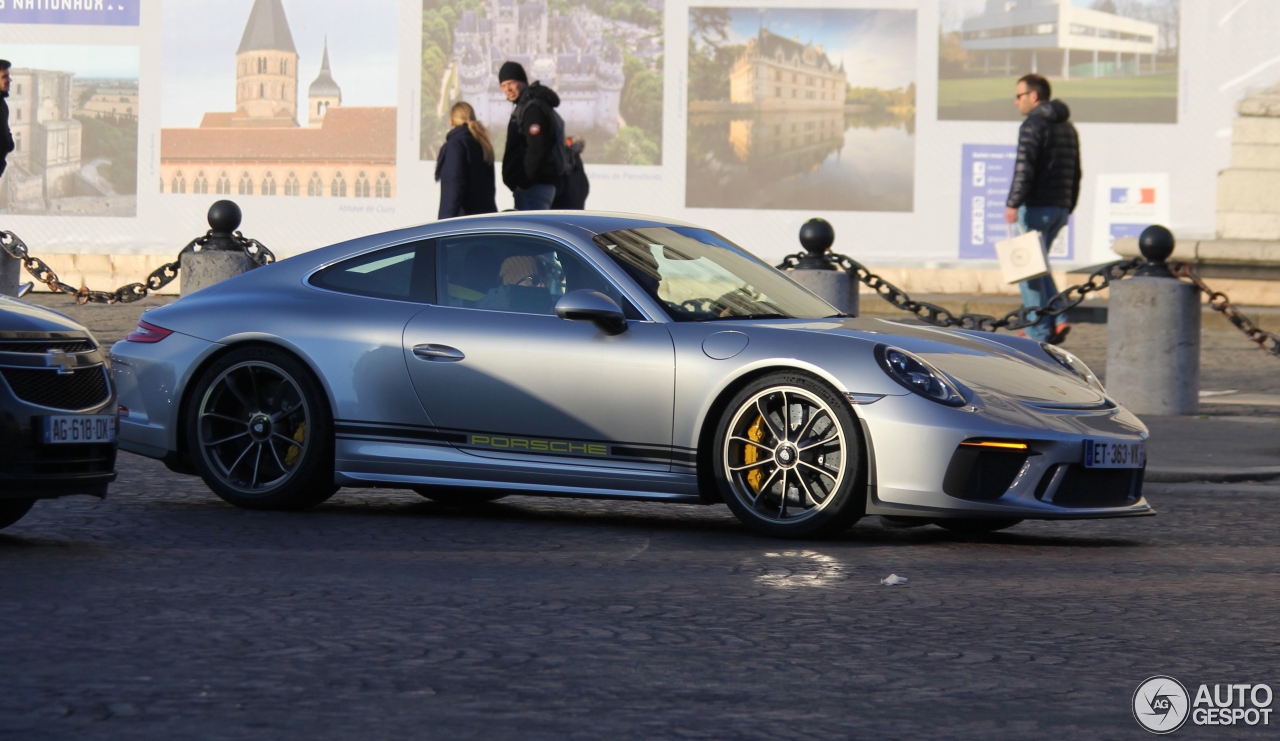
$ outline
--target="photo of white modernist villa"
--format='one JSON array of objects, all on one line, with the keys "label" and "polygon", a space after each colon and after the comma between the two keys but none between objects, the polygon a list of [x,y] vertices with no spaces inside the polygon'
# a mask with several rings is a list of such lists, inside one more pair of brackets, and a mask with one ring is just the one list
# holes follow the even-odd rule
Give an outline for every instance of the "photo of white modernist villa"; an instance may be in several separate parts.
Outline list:
[{"label": "photo of white modernist villa", "polygon": [[1018,77],[1032,72],[1049,77],[1055,96],[1065,99],[1077,121],[1176,122],[1177,109],[1177,27],[1180,0],[942,0],[939,66],[939,118],[946,120],[995,120],[1019,118],[1009,97]]}]

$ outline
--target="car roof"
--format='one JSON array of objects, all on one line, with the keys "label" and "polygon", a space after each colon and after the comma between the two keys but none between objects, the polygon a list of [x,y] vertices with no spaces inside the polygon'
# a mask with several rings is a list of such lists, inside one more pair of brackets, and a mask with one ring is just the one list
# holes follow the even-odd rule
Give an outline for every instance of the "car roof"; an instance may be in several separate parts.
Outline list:
[{"label": "car roof", "polygon": [[534,225],[582,228],[597,234],[623,229],[653,226],[680,226],[697,227],[695,225],[663,217],[620,212],[570,210],[549,211],[506,211],[497,213],[453,218],[428,223],[421,226],[436,228],[453,228],[461,226],[481,225],[496,227],[510,227]]}]

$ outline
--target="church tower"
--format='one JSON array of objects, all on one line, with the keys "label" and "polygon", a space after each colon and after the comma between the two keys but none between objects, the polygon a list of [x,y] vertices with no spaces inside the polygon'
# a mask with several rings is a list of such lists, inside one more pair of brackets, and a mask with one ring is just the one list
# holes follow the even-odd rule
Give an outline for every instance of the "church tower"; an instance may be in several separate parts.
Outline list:
[{"label": "church tower", "polygon": [[282,126],[297,126],[297,104],[298,56],[281,0],[255,0],[237,52],[236,97],[238,118],[260,119],[274,119]]},{"label": "church tower", "polygon": [[331,107],[341,107],[341,90],[331,75],[326,38],[325,42],[321,68],[319,74],[309,87],[308,106],[308,126],[315,129],[321,125],[327,111]]}]

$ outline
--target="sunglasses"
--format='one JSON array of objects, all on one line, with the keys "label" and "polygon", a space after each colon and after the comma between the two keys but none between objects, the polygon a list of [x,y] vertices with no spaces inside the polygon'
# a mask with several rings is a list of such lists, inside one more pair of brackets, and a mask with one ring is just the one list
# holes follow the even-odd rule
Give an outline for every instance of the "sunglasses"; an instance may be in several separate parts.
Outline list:
[{"label": "sunglasses", "polygon": [[1015,100],[1017,100],[1026,95],[1030,95],[1032,91],[1025,91],[1027,92],[1017,93],[1015,96]]}]

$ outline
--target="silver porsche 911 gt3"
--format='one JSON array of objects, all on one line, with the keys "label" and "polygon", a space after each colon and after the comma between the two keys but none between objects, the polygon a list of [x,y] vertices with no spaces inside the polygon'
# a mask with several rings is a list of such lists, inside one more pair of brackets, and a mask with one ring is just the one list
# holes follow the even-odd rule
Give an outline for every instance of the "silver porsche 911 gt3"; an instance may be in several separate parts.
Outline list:
[{"label": "silver porsche 911 gt3", "polygon": [[164,460],[175,470],[198,473],[216,494],[237,506],[266,509],[313,507],[343,486],[409,488],[440,502],[486,502],[512,493],[725,504],[749,527],[776,536],[809,537],[839,532],[866,514],[902,525],[929,524],[970,531],[996,530],[1026,520],[1154,515],[1141,493],[1146,428],[1110,398],[1089,368],[1064,350],[1021,338],[850,318],[715,232],[663,219],[614,214],[541,212],[453,219],[341,243],[273,264],[145,313],[137,331],[110,352],[120,401],[120,448]]}]

